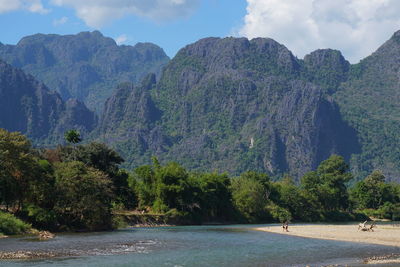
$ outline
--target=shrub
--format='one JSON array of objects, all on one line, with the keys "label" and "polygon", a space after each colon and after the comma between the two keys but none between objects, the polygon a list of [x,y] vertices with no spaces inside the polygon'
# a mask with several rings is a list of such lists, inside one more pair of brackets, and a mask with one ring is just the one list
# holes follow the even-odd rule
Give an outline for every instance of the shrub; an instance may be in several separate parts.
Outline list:
[{"label": "shrub", "polygon": [[11,235],[22,234],[27,232],[31,229],[31,225],[28,224],[17,218],[13,215],[9,213],[1,212],[0,213],[0,232],[5,234],[7,235]]},{"label": "shrub", "polygon": [[270,213],[273,219],[280,222],[290,221],[292,220],[292,216],[290,212],[286,209],[279,206],[273,203],[272,203],[267,206],[267,209]]},{"label": "shrub", "polygon": [[56,229],[57,225],[57,221],[55,211],[51,210],[44,209],[33,204],[28,204],[24,209],[25,214],[26,212],[27,221],[28,221],[33,224],[34,227],[37,228],[41,229],[50,230]]}]

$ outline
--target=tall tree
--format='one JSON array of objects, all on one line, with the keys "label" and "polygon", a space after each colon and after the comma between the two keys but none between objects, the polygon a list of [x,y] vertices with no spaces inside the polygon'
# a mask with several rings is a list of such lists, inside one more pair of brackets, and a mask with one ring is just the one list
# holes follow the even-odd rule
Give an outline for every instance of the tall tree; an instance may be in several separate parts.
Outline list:
[{"label": "tall tree", "polygon": [[304,175],[301,181],[302,188],[305,190],[305,195],[310,202],[313,203],[314,207],[322,210],[323,211],[335,211],[344,210],[349,207],[349,198],[346,184],[353,178],[349,171],[349,167],[341,156],[333,155],[321,163],[317,169],[317,171],[310,172]]},{"label": "tall tree", "polygon": [[9,132],[3,129],[0,129],[0,201],[8,206],[15,204],[18,204],[18,209],[21,207],[28,191],[30,181],[35,179],[35,175],[37,172],[38,166],[29,140],[21,134],[17,132]]},{"label": "tall tree", "polygon": [[72,130],[68,130],[64,135],[66,141],[71,144],[76,144],[82,141],[80,134],[77,130],[71,129]]}]

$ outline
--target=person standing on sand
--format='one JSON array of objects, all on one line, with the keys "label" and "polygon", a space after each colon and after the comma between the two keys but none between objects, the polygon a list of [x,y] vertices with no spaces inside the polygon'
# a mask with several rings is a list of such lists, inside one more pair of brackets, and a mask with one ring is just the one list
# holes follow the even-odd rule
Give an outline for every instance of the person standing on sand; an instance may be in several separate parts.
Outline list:
[{"label": "person standing on sand", "polygon": [[284,231],[289,232],[288,229],[288,223],[290,222],[286,221],[285,221],[282,226],[283,230]]}]

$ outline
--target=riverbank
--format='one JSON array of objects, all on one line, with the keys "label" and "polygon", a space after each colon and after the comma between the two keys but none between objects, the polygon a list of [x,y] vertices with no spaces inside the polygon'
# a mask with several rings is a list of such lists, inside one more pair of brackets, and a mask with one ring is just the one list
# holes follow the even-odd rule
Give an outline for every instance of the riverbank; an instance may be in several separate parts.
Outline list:
[{"label": "riverbank", "polygon": [[391,246],[400,247],[400,226],[388,224],[386,225],[378,225],[373,231],[358,231],[358,224],[354,224],[342,225],[324,225],[320,224],[306,225],[289,225],[289,232],[284,232],[281,226],[274,226],[255,228],[255,230],[263,231],[280,234],[311,238],[330,240],[355,242]]}]

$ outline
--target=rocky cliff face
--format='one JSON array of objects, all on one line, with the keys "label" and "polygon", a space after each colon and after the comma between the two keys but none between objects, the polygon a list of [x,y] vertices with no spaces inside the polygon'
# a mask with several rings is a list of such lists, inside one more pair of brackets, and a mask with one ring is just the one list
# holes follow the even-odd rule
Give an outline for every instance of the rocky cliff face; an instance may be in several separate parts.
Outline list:
[{"label": "rocky cliff face", "polygon": [[75,100],[70,100],[66,104],[56,92],[49,91],[43,83],[39,82],[29,75],[27,75],[22,71],[13,67],[0,60],[0,127],[12,131],[19,131],[31,138],[37,143],[45,144],[50,142],[60,142],[63,138],[64,132],[69,129],[78,129],[84,135],[93,130],[96,124],[96,116],[90,111],[80,102]]},{"label": "rocky cliff face", "polygon": [[[65,98],[76,95],[91,103],[91,95],[102,99],[109,95],[98,125],[93,114],[80,101],[70,100],[65,103],[58,94],[51,92],[42,84],[5,63],[1,63],[0,96],[0,126],[12,130],[20,130],[41,143],[60,140],[61,133],[67,129],[78,128],[85,132],[91,131],[91,138],[98,139],[116,147],[127,160],[126,168],[149,163],[151,156],[158,156],[161,161],[175,160],[194,170],[209,170],[227,171],[235,175],[247,170],[268,172],[278,176],[286,172],[298,178],[305,172],[314,168],[332,153],[337,153],[349,160],[357,178],[362,178],[375,169],[381,169],[390,180],[397,180],[400,175],[400,127],[398,122],[400,111],[400,32],[395,33],[381,48],[358,64],[350,65],[339,51],[328,49],[314,51],[303,59],[297,59],[287,48],[271,39],[219,38],[206,38],[185,47],[165,66],[161,75],[144,75],[148,71],[161,69],[155,62],[163,62],[163,51],[145,44],[132,47],[116,46],[113,40],[105,38],[96,32],[74,36],[36,35],[23,40],[16,46],[0,45],[0,54],[16,65],[35,71],[61,92],[60,84],[65,83]],[[131,75],[137,66],[135,62],[146,62],[152,61],[155,67],[144,67],[140,75]],[[122,80],[132,81],[120,84],[111,95],[112,84]],[[95,88],[99,84],[105,89],[104,94]],[[90,88],[87,94],[79,88]],[[60,49],[63,44],[68,49]]]},{"label": "rocky cliff face", "polygon": [[[139,89],[132,86],[118,89],[116,94],[107,101],[107,107],[100,125],[109,125],[108,121],[116,121],[117,113],[125,114],[121,123],[111,130],[120,134],[117,143],[124,144],[118,148],[129,147],[129,151],[140,151],[139,155],[124,153],[133,166],[148,161],[151,155],[156,155],[162,160],[177,160],[192,169],[213,169],[237,174],[246,170],[266,171],[274,175],[289,172],[296,177],[315,167],[332,153],[339,153],[349,158],[358,148],[355,132],[342,121],[338,107],[331,98],[325,97],[326,88],[313,81],[322,80],[321,76],[330,81],[346,75],[349,65],[337,51],[318,51],[308,57],[306,62],[296,59],[289,50],[282,45],[270,39],[254,39],[250,41],[244,38],[207,38],[183,48],[165,68],[160,81],[155,85],[148,87],[142,85]],[[310,70],[321,69],[333,66],[340,66],[333,77],[327,77]],[[161,116],[153,116],[151,122],[140,114],[161,114]],[[349,147],[350,142],[342,142],[346,138],[352,142]],[[112,114],[114,119],[110,119],[108,114]],[[104,136],[116,136],[111,133]],[[136,111],[131,113],[127,109]],[[105,133],[104,128],[99,131]],[[147,128],[142,125],[152,126]]]},{"label": "rocky cliff face", "polygon": [[161,48],[151,43],[140,43],[134,46],[118,46],[113,39],[104,37],[100,32],[83,32],[76,35],[66,35],[62,36],[53,34],[48,35],[38,34],[23,38],[17,45],[0,45],[0,58],[4,60],[15,67],[21,68],[27,73],[31,74],[37,79],[43,82],[50,88],[59,92],[63,99],[75,98],[86,103],[91,109],[101,111],[105,100],[111,95],[113,87],[122,82],[138,82],[150,72],[159,74],[162,67],[169,59]]}]

